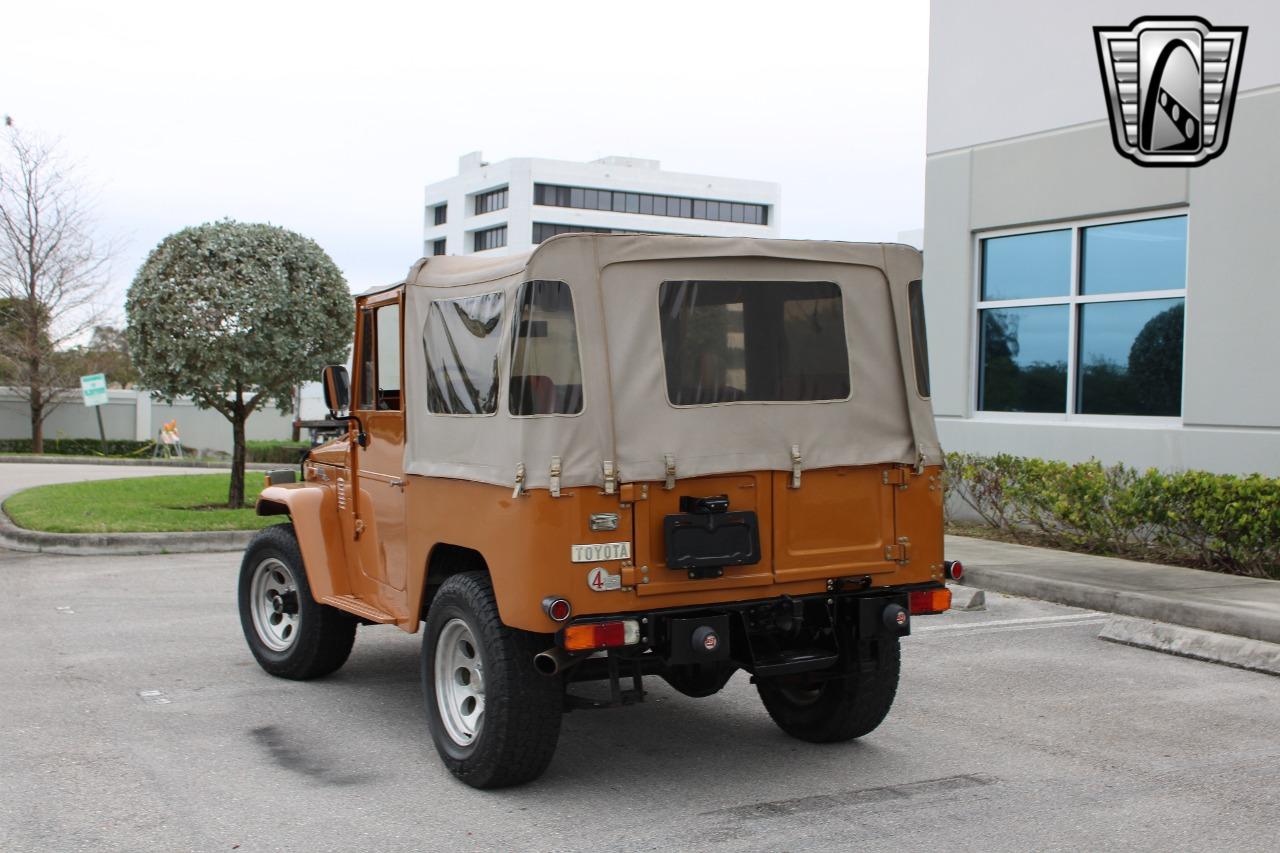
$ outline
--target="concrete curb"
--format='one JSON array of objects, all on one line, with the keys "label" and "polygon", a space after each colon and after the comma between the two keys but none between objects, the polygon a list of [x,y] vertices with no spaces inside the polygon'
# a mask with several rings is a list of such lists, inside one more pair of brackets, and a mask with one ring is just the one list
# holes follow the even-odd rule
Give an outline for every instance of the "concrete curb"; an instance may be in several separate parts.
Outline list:
[{"label": "concrete curb", "polygon": [[[109,458],[89,456],[53,455],[42,455],[0,454],[0,463],[59,464],[85,464],[115,466],[144,466],[190,468],[230,469],[230,462],[177,459],[157,459]],[[250,462],[245,464],[247,470],[271,470],[297,467],[297,463],[256,463]]]},{"label": "concrete curb", "polygon": [[1108,621],[1098,636],[1107,641],[1235,667],[1267,674],[1280,676],[1280,645],[1186,627],[1115,615]]},{"label": "concrete curb", "polygon": [[1035,577],[978,566],[967,562],[962,583],[986,590],[1167,623],[1274,644],[1280,644],[1280,621],[1267,614],[1255,614],[1244,608],[1202,601],[1190,602],[1180,601],[1154,593],[1116,590],[1054,578]]},{"label": "concrete curb", "polygon": [[34,531],[17,527],[7,515],[0,511],[0,547],[20,552],[92,556],[115,555],[148,555],[152,554],[228,552],[243,550],[257,531],[222,531],[200,532],[77,534]]}]

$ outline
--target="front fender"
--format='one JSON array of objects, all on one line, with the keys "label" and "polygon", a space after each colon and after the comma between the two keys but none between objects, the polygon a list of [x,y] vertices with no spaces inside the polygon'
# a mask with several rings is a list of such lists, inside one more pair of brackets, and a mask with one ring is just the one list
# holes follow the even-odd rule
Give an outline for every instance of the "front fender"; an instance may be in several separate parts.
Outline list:
[{"label": "front fender", "polygon": [[267,486],[261,491],[256,504],[256,513],[261,516],[287,514],[291,519],[299,545],[312,596],[318,600],[328,596],[349,594],[345,571],[345,551],[339,531],[337,499],[333,487],[305,482]]}]

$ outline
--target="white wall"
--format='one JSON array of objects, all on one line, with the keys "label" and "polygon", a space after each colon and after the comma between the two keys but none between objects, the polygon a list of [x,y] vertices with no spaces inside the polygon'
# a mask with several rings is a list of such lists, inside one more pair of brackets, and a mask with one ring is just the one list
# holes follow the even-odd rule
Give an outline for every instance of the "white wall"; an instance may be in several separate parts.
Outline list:
[{"label": "white wall", "polygon": [[[1140,14],[1178,12],[1125,2],[1019,3],[984,0],[963,3],[934,1],[931,25],[929,152],[926,168],[924,274],[935,412],[944,448],[989,453],[1004,452],[1077,461],[1089,458],[1169,469],[1197,468],[1230,473],[1260,472],[1280,477],[1280,395],[1274,372],[1280,364],[1280,336],[1273,330],[1280,311],[1280,239],[1280,173],[1273,148],[1280,123],[1280,86],[1256,87],[1280,81],[1280,5],[1226,1],[1198,11],[1216,25],[1249,25],[1241,86],[1256,88],[1238,96],[1228,150],[1216,160],[1195,169],[1142,168],[1117,155],[1112,144],[1092,40],[1092,25],[1127,25]],[[1063,417],[976,413],[976,348],[977,236],[987,229],[1048,226],[1091,218],[1180,209],[1188,214],[1188,255],[1182,417],[1173,421],[1133,419],[1067,420]]]},{"label": "white wall", "polygon": [[932,154],[1106,118],[1106,111],[1092,28],[1096,26],[1127,26],[1138,16],[1184,14],[1203,16],[1216,26],[1249,26],[1240,85],[1242,91],[1280,83],[1280,5],[1269,0],[1215,0],[1211,3],[1181,4],[1152,3],[1147,0],[1073,0],[1069,2],[1015,0],[935,0],[931,3],[927,151]]},{"label": "white wall", "polygon": [[[232,427],[221,414],[211,410],[198,410],[191,401],[178,399],[172,405],[153,401],[147,393],[129,390],[109,390],[109,403],[102,406],[103,424],[107,439],[138,440],[155,440],[162,423],[175,418],[185,448],[229,453],[232,448]],[[83,405],[77,392],[54,410],[45,422],[44,433],[46,442],[57,438],[99,438],[96,416],[92,409]],[[0,438],[30,438],[29,410],[24,402],[9,388],[0,388]],[[291,436],[292,415],[283,415],[273,407],[253,413],[246,423],[246,437],[251,440],[288,440]]]}]

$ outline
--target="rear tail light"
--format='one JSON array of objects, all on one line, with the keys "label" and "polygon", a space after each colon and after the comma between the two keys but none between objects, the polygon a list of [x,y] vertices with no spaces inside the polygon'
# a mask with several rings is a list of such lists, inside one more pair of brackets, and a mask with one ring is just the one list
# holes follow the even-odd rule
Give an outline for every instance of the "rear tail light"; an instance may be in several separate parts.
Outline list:
[{"label": "rear tail light", "polygon": [[565,599],[552,596],[543,599],[542,606],[547,616],[554,621],[559,622],[564,622],[571,616],[572,612],[570,603]]},{"label": "rear tail light", "polygon": [[951,605],[951,590],[944,588],[913,591],[909,593],[910,614],[915,615],[921,615],[941,613],[949,609]]},{"label": "rear tail light", "polygon": [[585,651],[636,644],[641,639],[638,620],[618,620],[611,621],[571,625],[564,630],[563,645],[566,651]]},{"label": "rear tail light", "polygon": [[964,568],[961,562],[957,560],[955,561],[944,561],[944,569],[945,575],[948,580],[959,581],[963,576]]}]

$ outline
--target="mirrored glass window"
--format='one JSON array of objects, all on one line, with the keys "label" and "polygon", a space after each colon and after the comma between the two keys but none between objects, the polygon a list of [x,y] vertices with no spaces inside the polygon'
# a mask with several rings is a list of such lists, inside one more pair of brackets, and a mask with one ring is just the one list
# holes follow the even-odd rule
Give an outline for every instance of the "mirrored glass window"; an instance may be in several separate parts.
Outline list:
[{"label": "mirrored glass window", "polygon": [[1180,416],[1181,410],[1184,300],[1179,298],[1083,304],[1080,309],[1079,374],[1077,380],[1078,412],[1086,414]]},{"label": "mirrored glass window", "polygon": [[1072,232],[1068,229],[985,239],[982,242],[983,254],[981,299],[989,301],[1062,296],[1067,296],[1071,289],[1071,260]]},{"label": "mirrored glass window", "polygon": [[1093,226],[1082,229],[1082,293],[1098,294],[1178,289],[1185,287],[1187,246],[1187,217],[1181,216],[1167,218]]},{"label": "mirrored glass window", "polygon": [[[1187,237],[1185,215],[1054,229],[982,240],[981,294],[977,306],[980,320],[978,409],[988,411],[1061,413],[1067,415],[1180,416],[1181,404]],[[1068,342],[1074,340],[1074,358],[1069,353]],[[1079,264],[1072,267],[1073,252],[1079,255]]]},{"label": "mirrored glass window", "polygon": [[1068,337],[1068,305],[981,310],[980,409],[988,411],[1021,412],[1065,412],[1067,390]]}]

